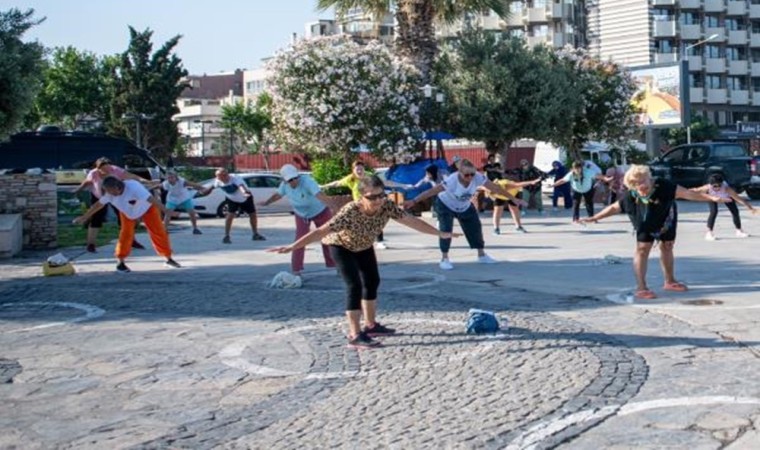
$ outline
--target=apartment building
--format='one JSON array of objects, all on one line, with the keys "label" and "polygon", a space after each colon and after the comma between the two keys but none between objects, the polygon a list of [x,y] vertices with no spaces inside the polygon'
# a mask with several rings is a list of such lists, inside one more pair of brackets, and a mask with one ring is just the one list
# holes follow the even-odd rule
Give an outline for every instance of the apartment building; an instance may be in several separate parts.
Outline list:
[{"label": "apartment building", "polygon": [[350,8],[344,15],[337,16],[333,19],[324,19],[307,23],[305,27],[305,38],[310,38],[342,34],[350,36],[359,42],[364,42],[377,39],[387,43],[391,43],[394,35],[394,27],[395,21],[392,13],[386,14],[382,19],[378,20],[361,8]]},{"label": "apartment building", "polygon": [[740,123],[760,123],[760,0],[585,0],[588,10],[589,48],[592,53],[602,58],[609,58],[630,66],[675,62],[688,59],[690,98],[693,113],[701,114],[719,126],[734,126]]},{"label": "apartment building", "polygon": [[218,154],[219,140],[224,130],[219,126],[222,116],[222,106],[243,100],[243,85],[244,73],[241,69],[230,73],[196,76],[188,76],[185,80],[191,85],[178,97],[177,104],[180,112],[172,117],[177,123],[179,132],[188,156],[206,156]]},{"label": "apartment building", "polygon": [[547,45],[554,48],[561,48],[567,45],[583,48],[587,47],[587,23],[585,1],[579,0],[527,0],[522,2],[517,1],[510,4],[510,13],[503,27],[511,36],[524,38],[528,46]]}]

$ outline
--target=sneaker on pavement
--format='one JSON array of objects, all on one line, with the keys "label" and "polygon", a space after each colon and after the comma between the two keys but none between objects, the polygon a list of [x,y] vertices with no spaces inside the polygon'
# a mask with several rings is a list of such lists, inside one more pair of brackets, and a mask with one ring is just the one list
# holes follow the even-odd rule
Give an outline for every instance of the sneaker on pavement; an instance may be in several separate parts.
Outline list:
[{"label": "sneaker on pavement", "polygon": [[373,340],[370,336],[363,332],[360,332],[357,336],[353,338],[349,338],[348,347],[359,349],[370,349],[378,347],[382,344],[378,340]]},{"label": "sneaker on pavement", "polygon": [[717,240],[717,239],[712,231],[708,231],[705,235],[705,240],[708,241],[713,241]]},{"label": "sneaker on pavement", "polygon": [[119,262],[116,267],[116,271],[119,273],[127,273],[132,272],[124,262]]},{"label": "sneaker on pavement", "polygon": [[171,258],[168,258],[165,262],[164,266],[165,265],[167,267],[177,268],[181,268],[181,265]]},{"label": "sneaker on pavement", "polygon": [[517,226],[519,227],[515,227],[515,231],[518,232],[523,233],[527,233],[527,231],[521,226]]},{"label": "sneaker on pavement", "polygon": [[396,330],[392,328],[387,327],[377,322],[376,322],[372,328],[365,326],[363,330],[363,334],[364,333],[371,337],[395,334]]},{"label": "sneaker on pavement", "polygon": [[195,235],[200,235],[202,234],[201,230],[197,229],[199,228],[194,228],[192,233]]},{"label": "sneaker on pavement", "polygon": [[145,248],[142,244],[135,240],[135,241],[132,242],[132,248],[135,249],[145,249]]},{"label": "sneaker on pavement", "polygon": [[485,253],[483,256],[478,257],[477,262],[483,264],[495,264],[499,262],[497,261]]},{"label": "sneaker on pavement", "polygon": [[442,259],[439,263],[439,265],[440,269],[445,270],[453,270],[454,266],[453,265],[450,261],[449,259]]},{"label": "sneaker on pavement", "polygon": [[87,252],[92,253],[97,253],[96,246],[93,244],[87,244],[86,249]]},{"label": "sneaker on pavement", "polygon": [[500,228],[496,227],[498,228],[494,228],[492,234],[494,235],[498,235],[502,234],[500,232]]},{"label": "sneaker on pavement", "polygon": [[736,230],[736,237],[741,238],[746,238],[750,236],[749,234],[744,232],[745,231],[738,229],[740,230]]},{"label": "sneaker on pavement", "polygon": [[225,244],[231,244],[231,240],[229,236],[224,236],[223,240],[221,241]]},{"label": "sneaker on pavement", "polygon": [[379,242],[375,242],[374,247],[376,249],[378,249],[383,250],[388,248],[384,241],[377,241]]},{"label": "sneaker on pavement", "polygon": [[252,237],[252,240],[257,241],[263,241],[267,239],[262,235],[258,233],[254,233]]}]

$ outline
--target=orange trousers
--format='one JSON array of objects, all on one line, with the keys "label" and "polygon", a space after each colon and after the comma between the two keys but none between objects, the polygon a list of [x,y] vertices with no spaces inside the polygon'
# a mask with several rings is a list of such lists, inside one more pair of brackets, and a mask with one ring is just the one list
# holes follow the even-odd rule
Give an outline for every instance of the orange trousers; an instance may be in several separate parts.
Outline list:
[{"label": "orange trousers", "polygon": [[118,242],[115,249],[115,255],[117,259],[125,259],[131,252],[135,232],[135,228],[139,220],[142,220],[146,227],[152,244],[157,254],[166,258],[170,258],[172,254],[169,238],[158,208],[152,205],[144,215],[138,220],[130,219],[120,212],[121,225]]}]

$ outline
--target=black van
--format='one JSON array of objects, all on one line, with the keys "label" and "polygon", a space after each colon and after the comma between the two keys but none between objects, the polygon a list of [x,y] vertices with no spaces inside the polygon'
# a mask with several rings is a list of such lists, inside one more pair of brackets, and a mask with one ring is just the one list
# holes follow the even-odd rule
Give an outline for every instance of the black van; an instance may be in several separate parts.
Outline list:
[{"label": "black van", "polygon": [[131,172],[148,179],[156,178],[162,167],[147,150],[139,148],[127,140],[106,135],[75,131],[71,132],[62,131],[56,127],[44,127],[34,132],[23,132],[11,136],[9,141],[0,142],[0,169],[23,169],[38,168],[59,171],[82,171],[86,169],[92,169],[96,160],[101,157],[107,157],[116,165],[127,169]]}]

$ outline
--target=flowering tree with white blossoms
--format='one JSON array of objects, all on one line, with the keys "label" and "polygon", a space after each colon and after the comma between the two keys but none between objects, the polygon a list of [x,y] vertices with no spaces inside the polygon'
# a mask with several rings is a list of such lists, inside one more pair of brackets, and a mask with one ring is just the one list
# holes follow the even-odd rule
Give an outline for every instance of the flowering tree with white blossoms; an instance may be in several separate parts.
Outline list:
[{"label": "flowering tree with white blossoms", "polygon": [[344,37],[337,36],[299,41],[291,47],[278,53],[268,65],[272,74],[268,81],[273,99],[272,112],[274,135],[281,145],[301,150],[341,155],[347,160],[352,149],[366,148],[380,158],[401,157],[412,154],[422,134],[419,124],[418,90],[413,81],[413,69],[403,65],[379,42],[362,46]]},{"label": "flowering tree with white blossoms", "polygon": [[622,144],[638,131],[635,119],[638,112],[632,101],[637,89],[635,82],[629,72],[621,66],[612,62],[605,62],[590,56],[581,49],[566,47],[559,51],[559,55],[571,68],[576,74],[577,91],[582,98],[582,110],[576,115],[569,134],[559,137],[557,144],[565,145],[577,159],[582,146],[591,139]]}]

